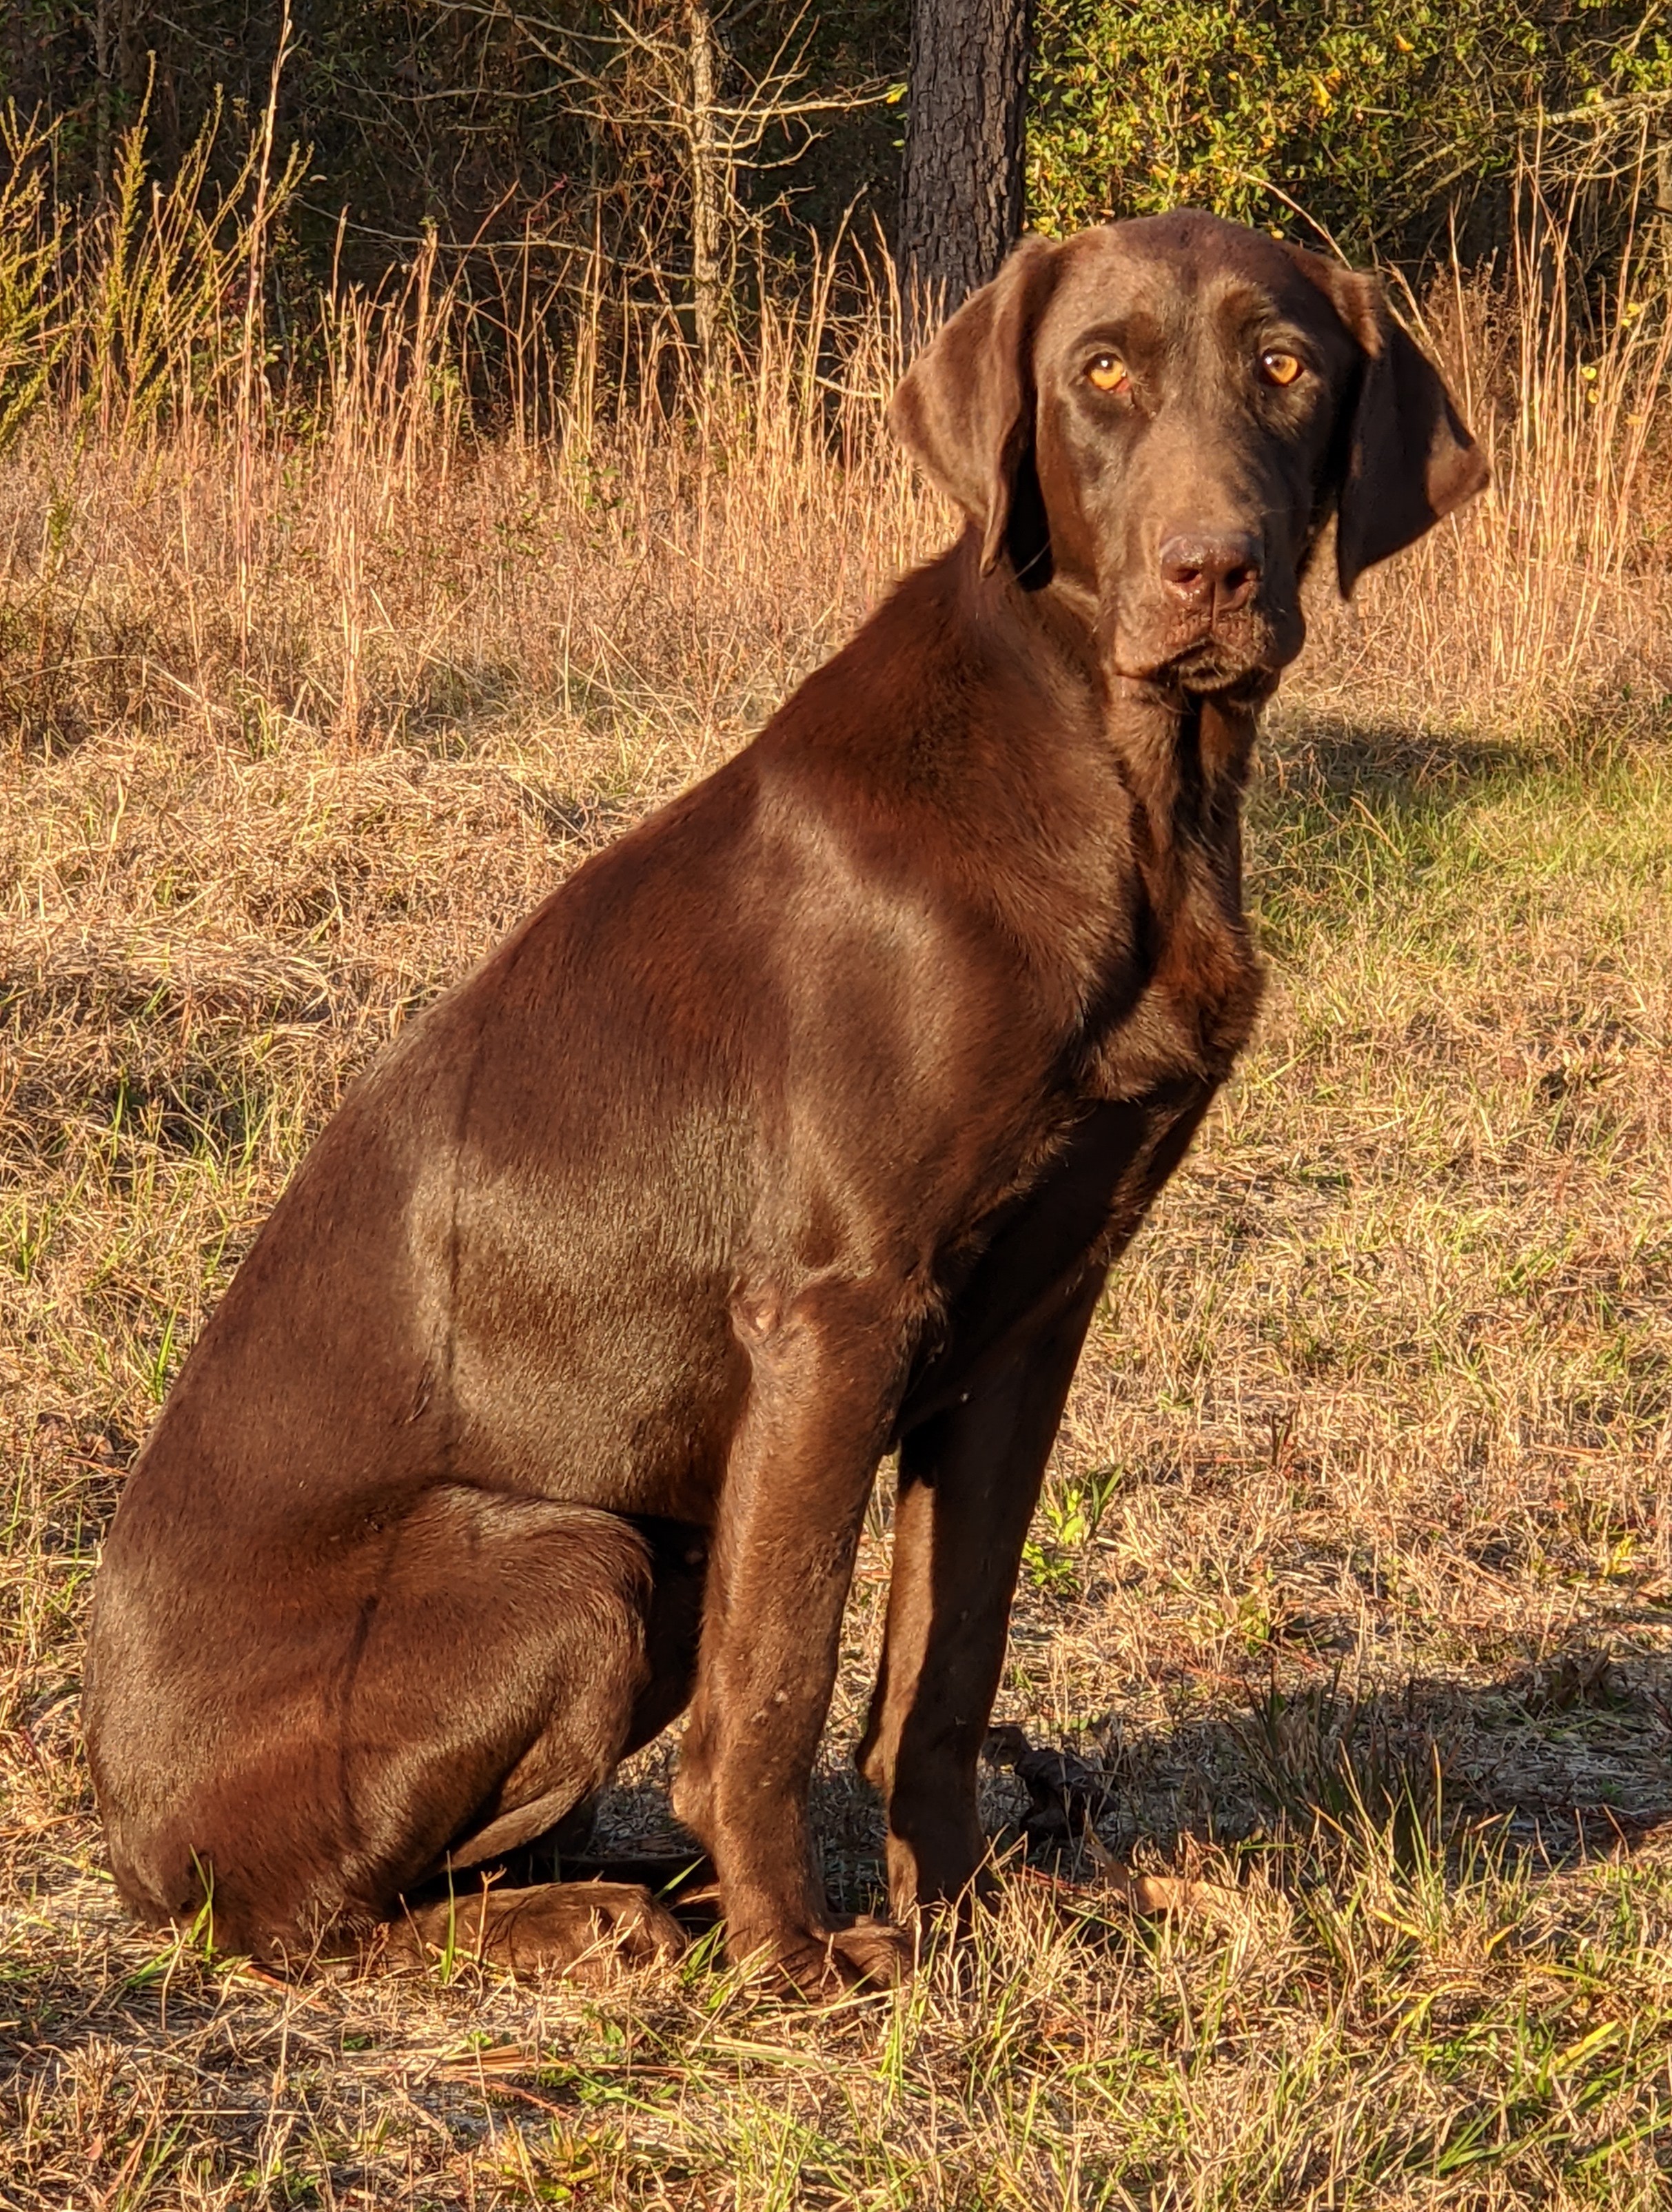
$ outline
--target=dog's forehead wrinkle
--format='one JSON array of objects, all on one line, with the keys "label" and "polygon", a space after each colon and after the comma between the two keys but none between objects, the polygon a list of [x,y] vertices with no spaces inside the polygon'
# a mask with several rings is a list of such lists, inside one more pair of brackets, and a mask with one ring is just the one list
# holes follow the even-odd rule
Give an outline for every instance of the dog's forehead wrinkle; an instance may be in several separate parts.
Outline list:
[{"label": "dog's forehead wrinkle", "polygon": [[1105,268],[1088,267],[1081,282],[1063,287],[1040,334],[1040,365],[1054,360],[1072,375],[1080,358],[1104,346],[1120,352],[1134,368],[1153,374],[1195,374],[1203,365],[1279,342],[1329,344],[1322,301],[1301,276],[1281,264],[1258,276],[1213,264],[1182,267],[1160,258],[1126,257],[1116,249]]},{"label": "dog's forehead wrinkle", "polygon": [[1316,304],[1310,309],[1294,282],[1283,285],[1256,282],[1238,273],[1206,287],[1207,312],[1203,321],[1221,334],[1240,338],[1252,332],[1267,333],[1282,326],[1307,330],[1317,318]]}]

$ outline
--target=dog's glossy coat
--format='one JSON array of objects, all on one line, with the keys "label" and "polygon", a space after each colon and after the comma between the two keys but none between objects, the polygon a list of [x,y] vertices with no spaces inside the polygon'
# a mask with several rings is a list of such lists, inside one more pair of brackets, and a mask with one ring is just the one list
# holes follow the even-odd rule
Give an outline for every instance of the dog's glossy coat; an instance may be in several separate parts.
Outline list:
[{"label": "dog's glossy coat", "polygon": [[[965,1895],[984,1876],[975,1784],[1022,1542],[1083,1336],[1107,1270],[1178,1160],[1250,1029],[1260,984],[1240,902],[1239,810],[1257,708],[1300,644],[1299,576],[1332,514],[1343,586],[1479,489],[1486,473],[1438,378],[1361,277],[1212,218],[1181,215],[1024,246],[927,349],[896,398],[895,427],[971,519],[958,544],[911,577],[730,764],[585,866],[383,1057],[320,1138],[204,1331],[128,1485],[100,1569],[89,1659],[88,1741],[119,1888],[149,1918],[189,1918],[210,1889],[217,1942],[273,1955],[391,1918],[416,1886],[550,1832],[689,1703],[677,1807],[713,1852],[733,1954],[763,1954],[802,1986],[894,1971],[894,1930],[833,1924],[815,1874],[806,1803],[860,1523],[880,1457],[901,1449],[886,1650],[860,1759],[885,1802],[896,1908]],[[465,1934],[510,1964],[568,1960],[607,1927],[636,1951],[675,1940],[666,1917],[628,1887],[556,1885],[477,1900]]]}]

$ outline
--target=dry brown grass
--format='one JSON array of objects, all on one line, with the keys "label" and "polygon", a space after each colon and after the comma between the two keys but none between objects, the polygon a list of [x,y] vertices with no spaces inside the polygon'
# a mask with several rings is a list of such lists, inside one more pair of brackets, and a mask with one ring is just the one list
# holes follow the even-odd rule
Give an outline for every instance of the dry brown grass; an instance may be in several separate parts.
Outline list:
[{"label": "dry brown grass", "polygon": [[[877,435],[881,343],[822,350],[823,390],[790,325],[691,414],[574,412],[567,442],[468,438],[441,378],[433,405],[380,371],[371,319],[342,341],[333,404],[304,436],[207,414],[117,436],[40,414],[1,466],[0,1370],[10,1507],[3,1554],[0,2203],[30,2207],[562,2203],[640,2206],[1632,2206],[1665,2202],[1672,2113],[1672,778],[1666,736],[1664,509],[1650,435],[1662,386],[1652,336],[1578,379],[1529,346],[1539,320],[1466,293],[1433,318],[1494,428],[1502,496],[1319,619],[1310,666],[1274,722],[1252,824],[1253,890],[1274,982],[1258,1043],[1098,1318],[1031,1547],[1000,1717],[1076,1753],[1100,1850],[1196,1884],[1181,1913],[1148,1917],[995,1765],[988,1810],[1018,1872],[972,1954],[935,1946],[906,1994],[814,2015],[766,2004],[707,1957],[603,1990],[515,1990],[478,1973],[282,1990],[125,1925],[103,1873],[76,1727],[79,1629],[101,1528],[169,1373],[313,1132],[391,1031],[598,842],[726,755],[945,521]],[[818,1806],[831,1880],[857,1902],[875,1881],[876,1819],[845,1765],[878,1638],[887,1514],[879,1507],[863,1557]],[[609,1815],[618,1837],[666,1832],[664,1749],[623,1779]],[[1037,1870],[1082,1878],[1063,1919]]]}]

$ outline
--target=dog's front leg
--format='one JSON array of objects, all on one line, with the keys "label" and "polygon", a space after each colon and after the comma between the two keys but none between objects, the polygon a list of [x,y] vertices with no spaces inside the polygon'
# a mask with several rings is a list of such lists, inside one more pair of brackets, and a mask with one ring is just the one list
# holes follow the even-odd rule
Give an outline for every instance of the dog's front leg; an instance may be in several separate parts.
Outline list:
[{"label": "dog's front leg", "polygon": [[859,1758],[862,1773],[880,1790],[887,1810],[890,1886],[894,1911],[903,1918],[915,1906],[954,1901],[963,1908],[991,1883],[976,1801],[977,1763],[1001,1673],[1011,1605],[1023,1547],[1067,1394],[1106,1271],[1096,1265],[1068,1286],[1055,1316],[968,1397],[927,1419],[903,1440],[885,1655]]},{"label": "dog's front leg", "polygon": [[717,1867],[729,1956],[761,1961],[811,1995],[849,1983],[897,1978],[904,1951],[897,1931],[869,1921],[839,1928],[830,1916],[813,1855],[807,1801],[812,1770],[833,1686],[842,1615],[863,1515],[903,1372],[897,1300],[877,1285],[822,1283],[781,1305],[770,1294],[739,1299],[733,1312],[752,1365],[747,1401],[729,1455],[707,1585],[696,1685],[674,1797],[678,1814],[705,1842]]}]

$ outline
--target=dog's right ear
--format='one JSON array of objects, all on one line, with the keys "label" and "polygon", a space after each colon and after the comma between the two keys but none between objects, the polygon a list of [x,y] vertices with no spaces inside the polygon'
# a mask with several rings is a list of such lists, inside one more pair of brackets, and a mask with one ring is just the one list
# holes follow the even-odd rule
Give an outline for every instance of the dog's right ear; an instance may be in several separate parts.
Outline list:
[{"label": "dog's right ear", "polygon": [[981,573],[991,574],[1006,544],[1021,471],[1031,457],[1037,397],[1033,372],[1033,339],[1055,281],[1058,245],[1033,235],[1018,243],[994,280],[970,296],[914,362],[894,395],[888,418],[896,436],[919,461],[935,485],[961,505],[982,531]]}]

